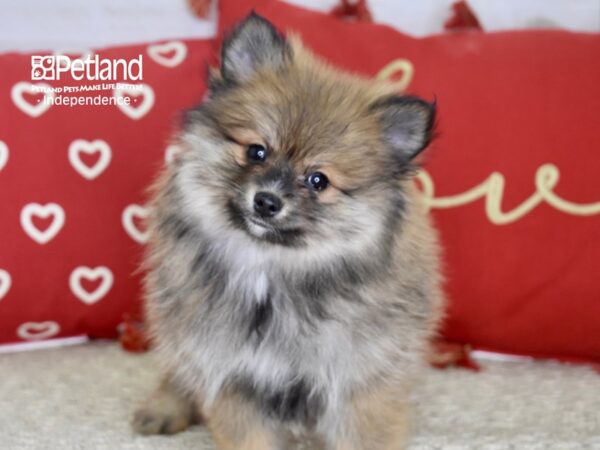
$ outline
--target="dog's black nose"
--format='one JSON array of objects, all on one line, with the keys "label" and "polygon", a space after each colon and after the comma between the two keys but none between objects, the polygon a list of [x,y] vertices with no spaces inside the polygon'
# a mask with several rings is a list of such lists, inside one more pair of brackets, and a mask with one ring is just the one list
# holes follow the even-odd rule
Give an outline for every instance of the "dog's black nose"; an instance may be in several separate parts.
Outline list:
[{"label": "dog's black nose", "polygon": [[257,214],[264,218],[268,218],[273,217],[281,211],[283,204],[280,198],[275,195],[268,192],[257,192],[254,198],[254,209]]}]

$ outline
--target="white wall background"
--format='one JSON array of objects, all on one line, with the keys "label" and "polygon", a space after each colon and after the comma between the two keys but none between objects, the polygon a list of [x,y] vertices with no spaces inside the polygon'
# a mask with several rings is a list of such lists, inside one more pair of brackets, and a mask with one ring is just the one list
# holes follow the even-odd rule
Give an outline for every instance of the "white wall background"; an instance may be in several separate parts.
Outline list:
[{"label": "white wall background", "polygon": [[[196,37],[205,38],[215,34],[216,7],[212,12],[209,20],[199,20],[189,10],[185,0],[0,0],[0,51],[65,50],[74,50],[174,38]],[[485,29],[491,31],[545,26],[600,33],[600,0],[468,0]],[[443,24],[450,14],[450,6],[454,0],[368,0],[376,21],[393,26],[402,31],[417,36],[443,32]],[[329,10],[338,0],[285,0],[292,3],[320,10]]]},{"label": "white wall background", "polygon": [[[492,31],[538,27],[542,26],[569,29],[575,31],[600,32],[600,0],[466,0],[476,14],[485,30]],[[367,0],[376,21],[387,24],[412,35],[419,36],[444,32],[443,25],[451,12],[451,5],[457,0]],[[287,2],[320,10],[329,10],[339,1],[335,0],[286,0]]]}]

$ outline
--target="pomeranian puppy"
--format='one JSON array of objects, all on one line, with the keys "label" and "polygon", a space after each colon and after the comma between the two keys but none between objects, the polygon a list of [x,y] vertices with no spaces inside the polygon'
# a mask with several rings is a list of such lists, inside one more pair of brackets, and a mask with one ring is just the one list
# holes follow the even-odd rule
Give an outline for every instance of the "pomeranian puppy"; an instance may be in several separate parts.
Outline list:
[{"label": "pomeranian puppy", "polygon": [[267,20],[253,14],[243,21],[224,42],[220,67],[210,75],[210,95],[202,105],[188,113],[179,144],[185,151],[158,181],[152,206],[147,301],[147,315],[165,379],[134,417],[134,429],[143,434],[178,432],[200,418],[207,424],[220,450],[287,450],[300,441],[312,449],[351,450],[400,450],[405,444],[409,419],[409,391],[424,364],[424,355],[439,318],[442,304],[436,237],[413,184],[414,159],[428,144],[434,120],[435,106],[417,98],[398,95],[390,85],[337,71],[310,54],[295,37],[284,38]]}]

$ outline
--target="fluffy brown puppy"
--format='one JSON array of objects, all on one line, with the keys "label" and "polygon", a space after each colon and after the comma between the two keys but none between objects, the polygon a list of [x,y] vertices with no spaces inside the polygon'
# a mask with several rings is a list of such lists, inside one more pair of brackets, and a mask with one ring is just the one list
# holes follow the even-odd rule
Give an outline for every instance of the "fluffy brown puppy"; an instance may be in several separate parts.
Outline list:
[{"label": "fluffy brown puppy", "polygon": [[198,414],[204,418],[220,450],[288,450],[292,441],[310,442],[310,448],[341,450],[398,450],[404,446],[409,420],[408,391],[422,367],[428,340],[434,332],[441,310],[437,240],[413,186],[414,158],[428,145],[435,107],[420,99],[397,95],[390,86],[337,71],[314,57],[295,38],[285,39],[265,20],[253,14],[240,24],[223,44],[221,69],[212,74],[210,98],[189,114],[179,144],[185,151],[157,182],[151,217],[151,237],[147,286],[147,313],[166,380],[135,415],[134,426],[141,433],[171,433],[184,429]]}]

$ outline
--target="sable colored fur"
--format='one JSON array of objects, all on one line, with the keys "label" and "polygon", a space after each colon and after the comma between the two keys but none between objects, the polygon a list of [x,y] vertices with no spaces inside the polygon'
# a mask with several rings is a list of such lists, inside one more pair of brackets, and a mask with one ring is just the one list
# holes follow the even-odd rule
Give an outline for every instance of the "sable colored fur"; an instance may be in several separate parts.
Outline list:
[{"label": "sable colored fur", "polygon": [[428,339],[433,335],[441,310],[436,236],[412,186],[413,158],[428,145],[435,112],[434,106],[416,98],[397,95],[390,86],[337,71],[311,55],[294,37],[285,39],[265,20],[253,14],[236,28],[223,45],[221,69],[211,74],[211,95],[203,105],[189,112],[179,144],[185,151],[155,185],[147,282],[147,315],[165,373],[165,381],[135,415],[134,426],[141,434],[178,432],[200,415],[211,430],[219,450],[286,450],[293,441],[310,442],[309,448],[339,450],[399,450],[405,443],[409,418],[408,392],[424,363]]}]

